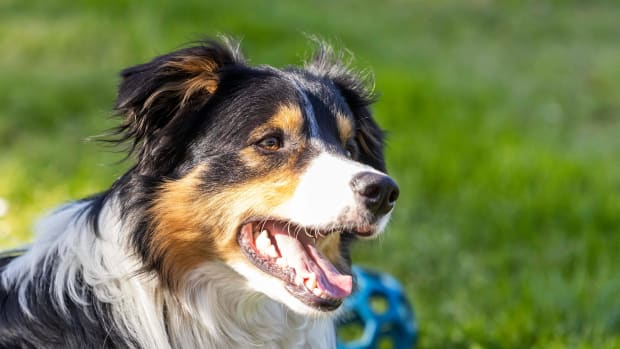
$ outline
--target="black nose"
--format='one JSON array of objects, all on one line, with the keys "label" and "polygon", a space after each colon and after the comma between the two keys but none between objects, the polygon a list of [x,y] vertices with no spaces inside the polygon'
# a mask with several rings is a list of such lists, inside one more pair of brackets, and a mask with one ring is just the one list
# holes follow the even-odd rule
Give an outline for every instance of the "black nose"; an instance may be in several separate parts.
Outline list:
[{"label": "black nose", "polygon": [[363,172],[354,176],[350,183],[352,189],[359,197],[370,211],[377,216],[386,214],[391,210],[399,195],[399,189],[396,183],[388,176],[371,172]]}]

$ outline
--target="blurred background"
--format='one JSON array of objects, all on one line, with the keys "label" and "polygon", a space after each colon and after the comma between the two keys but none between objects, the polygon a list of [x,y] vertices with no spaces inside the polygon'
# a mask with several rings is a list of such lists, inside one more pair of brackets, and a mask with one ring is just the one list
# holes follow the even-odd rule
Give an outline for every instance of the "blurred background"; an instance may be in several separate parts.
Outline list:
[{"label": "blurred background", "polygon": [[99,134],[115,124],[112,111],[119,70],[170,51],[206,34],[228,33],[243,40],[244,51],[253,64],[287,65],[300,63],[312,50],[303,33],[314,33],[354,52],[354,67],[373,70],[381,97],[374,108],[377,121],[389,131],[388,168],[401,186],[401,197],[388,232],[378,241],[358,244],[353,257],[358,263],[392,273],[403,283],[415,306],[420,326],[420,348],[620,348],[620,75],[620,3],[613,1],[446,1],[362,0],[294,2],[122,0],[118,1],[0,0],[0,248],[9,248],[31,241],[31,223],[39,216],[60,203],[103,190],[129,165],[117,162],[122,156],[84,139]]}]

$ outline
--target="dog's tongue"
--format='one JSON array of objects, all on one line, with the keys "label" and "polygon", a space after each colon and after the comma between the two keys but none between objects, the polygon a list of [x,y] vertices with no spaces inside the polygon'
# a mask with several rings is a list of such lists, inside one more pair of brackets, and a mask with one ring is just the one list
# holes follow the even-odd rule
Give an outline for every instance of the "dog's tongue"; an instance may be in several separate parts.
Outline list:
[{"label": "dog's tongue", "polygon": [[318,283],[323,290],[332,297],[341,299],[346,297],[352,293],[352,277],[349,275],[344,275],[339,272],[322,253],[318,250],[314,244],[307,244],[306,246],[307,250],[322,272],[323,273],[317,273],[318,277],[317,278]]},{"label": "dog's tongue", "polygon": [[281,227],[277,223],[266,227],[275,239],[281,255],[289,266],[295,269],[296,275],[304,279],[313,272],[316,276],[318,287],[325,292],[325,294],[332,298],[343,299],[352,293],[352,276],[341,274],[325,256],[317,249],[312,238],[305,236],[303,232],[296,236]]}]

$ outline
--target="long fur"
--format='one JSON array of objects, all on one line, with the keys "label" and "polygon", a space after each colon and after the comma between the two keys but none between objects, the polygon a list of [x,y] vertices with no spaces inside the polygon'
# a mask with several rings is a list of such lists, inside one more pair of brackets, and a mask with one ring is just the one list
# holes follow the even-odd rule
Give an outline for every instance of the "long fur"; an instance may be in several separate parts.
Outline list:
[{"label": "long fur", "polygon": [[131,251],[117,205],[113,199],[108,201],[99,218],[100,237],[88,229],[87,217],[84,213],[93,201],[73,203],[59,209],[41,221],[37,226],[38,240],[29,250],[4,268],[2,275],[1,302],[12,296],[5,290],[13,289],[19,300],[19,308],[4,312],[5,326],[0,329],[0,347],[10,347],[19,338],[20,346],[34,348],[66,347],[70,348],[105,347],[153,348],[241,348],[249,345],[264,348],[328,348],[333,346],[335,333],[330,321],[306,318],[292,312],[283,305],[249,289],[241,276],[231,272],[230,268],[217,262],[212,263],[192,272],[185,292],[181,296],[171,295],[159,286],[155,276],[141,272],[141,263]]},{"label": "long fur", "polygon": [[[370,115],[369,106],[374,97],[364,84],[325,44],[304,70],[247,67],[236,43],[207,41],[123,71],[116,107],[123,119],[114,142],[128,144],[128,153],[136,156],[136,164],[104,193],[60,207],[39,222],[35,229],[38,238],[28,249],[0,255],[0,348],[333,348],[337,344],[332,316],[303,304],[283,289],[282,281],[259,270],[243,256],[234,237],[238,225],[251,214],[276,215],[316,226],[343,227],[335,238],[325,239],[324,251],[340,273],[347,273],[350,263],[348,244],[355,239],[354,227],[374,225],[379,233],[386,225],[390,214],[374,217],[348,186],[359,172],[384,177],[383,134]],[[311,127],[308,143],[290,161],[254,147],[238,149],[248,136],[243,130],[261,129],[261,125],[275,122],[301,133],[305,124]],[[339,133],[336,119],[348,126],[345,142],[352,147],[325,136],[325,132]],[[340,199],[322,206],[323,193],[312,189],[323,187]],[[322,186],[324,175],[330,176],[330,185]]]}]

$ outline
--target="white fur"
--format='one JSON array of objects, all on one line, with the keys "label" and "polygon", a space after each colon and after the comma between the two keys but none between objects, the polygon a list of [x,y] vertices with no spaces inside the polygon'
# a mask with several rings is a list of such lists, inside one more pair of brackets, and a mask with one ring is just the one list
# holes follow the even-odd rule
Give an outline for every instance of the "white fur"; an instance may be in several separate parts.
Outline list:
[{"label": "white fur", "polygon": [[[301,226],[323,228],[328,228],[332,225],[341,222],[355,221],[357,214],[366,210],[362,203],[356,198],[349,183],[356,174],[363,172],[381,173],[373,168],[354,161],[324,152],[313,160],[301,179],[292,198],[274,210],[274,216],[283,217]],[[337,313],[327,313],[308,306],[292,295],[285,288],[285,283],[280,279],[267,274],[258,269],[246,260],[242,260],[231,264],[234,269],[248,280],[248,285],[257,291],[263,293],[272,299],[284,304],[294,312],[315,318],[337,316]],[[376,238],[384,229],[390,220],[391,212],[378,220],[376,231],[370,238]],[[331,347],[323,344],[322,348]]]},{"label": "white fur", "polygon": [[[289,310],[286,306],[269,298],[253,289],[254,280],[248,280],[231,270],[227,265],[212,263],[192,271],[185,289],[185,298],[180,300],[185,308],[178,313],[172,313],[170,317],[180,322],[172,326],[179,328],[188,324],[194,324],[189,337],[187,330],[182,336],[173,337],[174,347],[185,348],[247,348],[251,347],[262,348],[335,348],[335,330],[331,319],[308,317]],[[271,289],[270,283],[260,283],[260,291]],[[173,309],[178,312],[181,307]]]},{"label": "white fur", "polygon": [[[278,216],[284,217],[302,226],[315,227],[325,227],[330,224],[355,221],[359,213],[366,210],[361,201],[357,199],[351,187],[350,183],[355,175],[364,172],[382,173],[369,166],[324,152],[313,160],[301,178],[292,198],[273,211]],[[391,216],[391,212],[379,220],[377,235],[386,226]]]},{"label": "white fur", "polygon": [[[334,348],[336,341],[332,320],[327,317],[318,318],[300,315],[253,289],[250,282],[228,266],[218,262],[209,262],[192,271],[186,281],[184,294],[175,296],[163,291],[155,277],[136,272],[141,264],[128,247],[129,227],[122,225],[118,218],[118,207],[112,199],[105,206],[99,221],[101,236],[97,238],[80,212],[89,203],[77,203],[66,206],[47,217],[37,227],[38,239],[26,253],[9,264],[3,273],[1,282],[7,287],[18,287],[21,307],[27,312],[28,308],[26,296],[28,288],[35,281],[36,271],[53,263],[57,266],[51,287],[52,296],[58,308],[67,312],[63,293],[69,294],[71,300],[80,304],[88,304],[81,289],[74,278],[81,270],[85,282],[92,287],[97,298],[112,306],[115,325],[120,331],[135,336],[140,347],[149,349],[190,348]],[[169,314],[165,318],[164,306]]]}]

